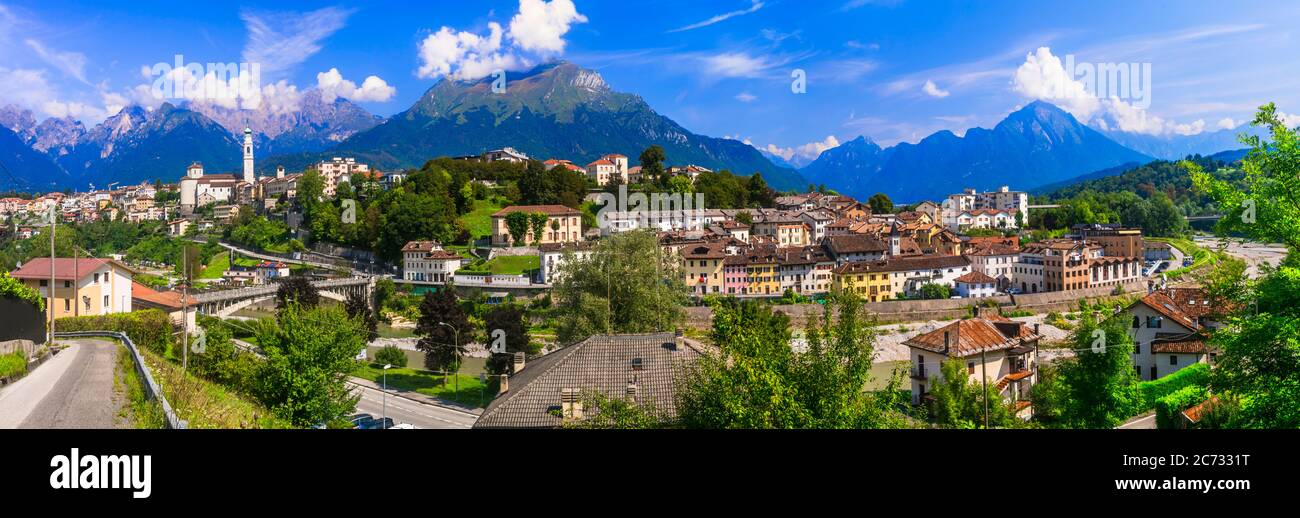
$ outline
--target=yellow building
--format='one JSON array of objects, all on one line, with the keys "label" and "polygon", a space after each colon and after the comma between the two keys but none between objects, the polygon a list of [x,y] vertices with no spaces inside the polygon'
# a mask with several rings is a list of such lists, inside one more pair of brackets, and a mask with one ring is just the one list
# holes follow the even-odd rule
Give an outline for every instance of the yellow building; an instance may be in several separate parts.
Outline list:
[{"label": "yellow building", "polygon": [[774,251],[754,251],[747,257],[746,266],[746,293],[752,295],[763,295],[778,296],[782,295],[779,276],[779,258]]},{"label": "yellow building", "polygon": [[874,263],[862,262],[847,263],[832,270],[832,287],[834,291],[848,290],[861,296],[865,301],[877,302],[894,299],[893,284],[890,278],[891,272],[885,271],[877,271],[878,267],[873,270]]},{"label": "yellow building", "polygon": [[683,281],[691,291],[692,295],[701,296],[708,294],[722,294],[724,290],[724,262],[726,258],[726,243],[721,241],[716,243],[704,243],[683,247],[681,251],[680,267]]},{"label": "yellow building", "polygon": [[[87,258],[83,259],[56,258],[52,276],[50,258],[36,258],[26,263],[18,270],[11,272],[11,276],[41,293],[55,318],[132,312],[132,277],[136,272],[115,260]],[[49,301],[51,276],[54,281],[53,302]]]}]

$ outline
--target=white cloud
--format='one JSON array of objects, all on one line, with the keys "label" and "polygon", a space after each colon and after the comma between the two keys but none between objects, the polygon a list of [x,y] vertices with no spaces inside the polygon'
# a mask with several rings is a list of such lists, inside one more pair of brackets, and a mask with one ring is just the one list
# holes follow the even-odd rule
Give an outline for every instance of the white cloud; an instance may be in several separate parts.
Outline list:
[{"label": "white cloud", "polygon": [[1293,128],[1300,127],[1300,115],[1284,113],[1280,111],[1276,114],[1283,124],[1289,128]]},{"label": "white cloud", "polygon": [[510,21],[510,37],[522,50],[547,54],[558,54],[564,51],[566,44],[564,37],[574,23],[587,23],[587,18],[578,12],[572,0],[553,0],[549,2],[542,0],[520,0],[519,12]]},{"label": "white cloud", "polygon": [[1050,102],[1070,113],[1081,122],[1093,124],[1104,129],[1159,136],[1173,134],[1188,136],[1202,133],[1207,126],[1204,120],[1198,120],[1188,123],[1180,123],[1164,119],[1117,97],[1101,99],[1094,95],[1084,82],[1076,79],[1066,70],[1061,61],[1046,47],[1040,47],[1033,53],[1027,54],[1025,62],[1016,71],[1013,77],[1013,89],[1026,98]]},{"label": "white cloud", "polygon": [[926,95],[937,98],[945,98],[951,95],[949,91],[942,90],[931,80],[927,80],[921,89]]},{"label": "white cloud", "polygon": [[749,78],[758,77],[760,74],[773,66],[768,60],[762,57],[757,57],[741,52],[732,52],[706,56],[703,59],[710,71],[723,77],[740,77]]},{"label": "white cloud", "polygon": [[1224,118],[1217,123],[1217,128],[1222,129],[1232,129],[1238,126],[1237,122],[1230,118]]},{"label": "white cloud", "polygon": [[508,33],[499,23],[491,22],[486,35],[468,31],[460,31],[446,26],[422,40],[418,47],[420,64],[417,75],[423,78],[449,77],[460,80],[473,80],[488,76],[497,70],[518,70],[533,66],[532,56],[547,57],[561,54],[567,46],[564,38],[573,23],[585,23],[587,18],[577,12],[571,0],[520,0],[520,11],[512,18]]},{"label": "white cloud", "polygon": [[1052,102],[1082,121],[1088,121],[1101,107],[1100,101],[1088,91],[1083,83],[1076,80],[1067,73],[1059,58],[1053,55],[1048,47],[1040,47],[1033,53],[1028,54],[1024,63],[1015,72],[1013,79],[1014,90],[1027,98]]},{"label": "white cloud", "polygon": [[754,95],[747,92],[741,92],[735,96],[735,99],[741,102],[748,103],[755,101],[759,98]]},{"label": "white cloud", "polygon": [[746,9],[737,10],[728,12],[714,16],[706,20],[668,31],[669,33],[682,32],[704,27],[708,26],[736,17],[754,13],[764,7],[764,2],[757,0],[751,0],[751,6]]},{"label": "white cloud", "polygon": [[386,102],[392,99],[396,94],[396,89],[390,86],[382,79],[374,75],[367,77],[359,88],[354,82],[344,79],[337,68],[331,68],[328,72],[317,73],[317,87],[321,92],[324,102],[332,102],[337,98],[342,98],[358,102]]},{"label": "white cloud", "polygon": [[33,50],[37,57],[51,66],[75,78],[80,82],[88,84],[85,73],[86,59],[85,55],[75,52],[68,52],[51,49],[35,39],[26,39],[24,43]]},{"label": "white cloud", "polygon": [[242,11],[240,15],[249,34],[242,56],[244,62],[260,64],[263,72],[272,75],[289,70],[319,52],[323,41],[344,27],[352,11],[333,7],[329,7],[305,13],[268,13],[249,10]]},{"label": "white cloud", "polygon": [[763,150],[769,153],[780,157],[787,161],[795,161],[803,163],[807,163],[817,159],[822,152],[839,146],[841,144],[836,137],[832,135],[822,141],[812,142],[798,146],[783,148],[769,143]]}]

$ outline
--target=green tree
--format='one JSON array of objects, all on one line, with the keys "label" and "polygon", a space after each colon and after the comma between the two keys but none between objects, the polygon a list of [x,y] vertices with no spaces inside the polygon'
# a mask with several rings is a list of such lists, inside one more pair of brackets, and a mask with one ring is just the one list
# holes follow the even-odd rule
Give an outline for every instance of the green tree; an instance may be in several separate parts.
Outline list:
[{"label": "green tree", "polygon": [[1079,428],[1112,428],[1132,416],[1141,406],[1137,385],[1138,379],[1131,357],[1135,347],[1127,331],[1125,319],[1111,318],[1099,324],[1090,314],[1084,313],[1069,342],[1077,352],[1077,356],[1059,364],[1060,382],[1066,395],[1065,404],[1061,411],[1061,421],[1068,426]]},{"label": "green tree", "polygon": [[522,352],[529,356],[535,355],[539,350],[539,345],[532,342],[528,330],[528,326],[523,308],[514,304],[502,304],[493,307],[484,317],[484,330],[488,335],[485,342],[491,346],[496,338],[491,334],[498,330],[505,332],[505,354],[491,354],[486,365],[487,372],[496,375],[510,373],[513,362],[513,355],[518,352]]},{"label": "green tree", "polygon": [[318,291],[305,276],[292,276],[280,283],[276,293],[277,305],[277,310],[283,310],[293,305],[299,306],[303,308],[313,308],[319,305],[321,298]]},{"label": "green tree", "polygon": [[875,325],[862,309],[860,299],[850,293],[839,293],[824,308],[824,319],[809,322],[807,350],[796,353],[792,347],[789,318],[758,302],[729,299],[715,302],[712,340],[720,347],[718,353],[703,355],[695,366],[685,369],[676,409],[682,427],[715,429],[796,428],[873,428],[906,426],[906,420],[898,410],[902,405],[901,370],[894,373],[886,390],[873,393],[866,392],[874,351]]},{"label": "green tree", "polygon": [[540,244],[545,233],[546,225],[550,219],[543,213],[529,213],[528,216],[529,228],[535,243]]},{"label": "green tree", "polygon": [[762,177],[761,174],[756,172],[749,179],[747,183],[747,192],[750,205],[757,207],[763,207],[770,208],[775,205],[775,191],[771,189]]},{"label": "green tree", "polygon": [[970,379],[967,366],[962,358],[949,358],[940,365],[941,376],[931,377],[930,384],[932,388],[928,394],[934,399],[930,409],[932,418],[936,424],[946,427],[967,429],[984,427],[986,407],[989,427],[1016,427],[1021,423],[1009,405],[1003,402],[995,384],[997,380],[991,380],[987,383]]},{"label": "green tree", "polygon": [[670,193],[689,194],[693,192],[694,186],[690,179],[685,176],[675,176],[668,180],[668,189]]},{"label": "green tree", "polygon": [[665,172],[664,163],[667,159],[664,151],[662,147],[658,145],[652,145],[643,151],[639,157],[639,163],[641,167],[642,177],[649,183],[658,182],[663,176]]},{"label": "green tree", "polygon": [[919,292],[922,299],[946,299],[951,297],[951,289],[947,286],[940,284],[932,283],[928,283],[920,287]]},{"label": "green tree", "polygon": [[378,320],[372,307],[367,301],[365,296],[357,294],[352,294],[347,297],[344,307],[349,317],[357,320],[368,330],[367,342],[376,340],[379,336],[377,328],[378,324]]},{"label": "green tree", "polygon": [[526,240],[532,220],[528,214],[524,212],[513,212],[505,216],[506,225],[512,241],[516,246],[522,246]]},{"label": "green tree", "polygon": [[475,328],[460,304],[454,289],[449,288],[427,293],[420,307],[420,317],[417,323],[416,333],[421,337],[417,344],[417,349],[425,353],[425,367],[429,370],[448,372],[458,370],[461,359],[467,352],[466,344],[474,336]]},{"label": "green tree", "polygon": [[583,429],[661,429],[671,427],[668,418],[652,404],[637,402],[627,398],[611,398],[598,391],[585,391],[582,396],[585,416],[581,419],[568,419],[563,423],[564,428]]},{"label": "green tree", "polygon": [[890,198],[884,193],[877,193],[868,199],[868,204],[873,214],[891,214],[894,210],[894,204]]},{"label": "green tree", "polygon": [[678,273],[676,261],[660,249],[655,232],[636,231],[616,234],[599,242],[588,258],[566,261],[561,267],[553,294],[555,299],[560,343],[570,344],[596,334],[639,333],[675,329],[685,316],[682,306],[687,301],[687,290]]},{"label": "green tree", "polygon": [[375,362],[382,364],[391,365],[396,368],[402,368],[406,367],[408,363],[408,359],[405,353],[400,348],[390,345],[381,348],[375,356]]},{"label": "green tree", "polygon": [[300,426],[312,426],[337,421],[354,411],[358,396],[353,395],[345,382],[357,367],[356,358],[365,347],[367,330],[357,320],[349,318],[340,307],[303,308],[292,304],[277,314],[277,326],[264,328],[257,338],[266,355],[266,360],[257,375],[257,392],[259,400],[278,415]]},{"label": "green tree", "polygon": [[1206,172],[1199,164],[1183,162],[1197,190],[1210,197],[1223,215],[1215,230],[1222,235],[1240,235],[1258,242],[1277,242],[1287,245],[1288,255],[1277,267],[1262,267],[1257,281],[1247,280],[1242,263],[1222,262],[1208,278],[1207,290],[1226,311],[1222,327],[1213,334],[1211,344],[1220,349],[1210,386],[1236,415],[1229,419],[1237,426],[1252,428],[1300,428],[1300,348],[1300,241],[1300,132],[1287,127],[1272,103],[1261,107],[1252,124],[1269,130],[1270,140],[1250,135],[1241,140],[1251,148],[1241,165],[1245,175],[1241,186]]}]

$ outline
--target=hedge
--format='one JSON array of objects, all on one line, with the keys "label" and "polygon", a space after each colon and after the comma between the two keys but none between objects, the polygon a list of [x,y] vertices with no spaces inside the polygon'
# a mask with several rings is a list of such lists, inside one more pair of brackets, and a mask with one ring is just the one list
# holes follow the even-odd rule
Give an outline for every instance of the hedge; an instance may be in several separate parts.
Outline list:
[{"label": "hedge", "polygon": [[13,278],[6,272],[0,272],[0,297],[6,297],[24,301],[32,304],[37,307],[40,312],[45,312],[45,300],[38,291],[26,285],[22,281]]},{"label": "hedge", "polygon": [[174,342],[174,329],[169,315],[160,310],[151,309],[126,313],[118,313],[105,315],[61,318],[56,321],[56,332],[105,331],[123,332],[137,345],[160,355],[166,355]]},{"label": "hedge", "polygon": [[1205,401],[1208,397],[1208,391],[1205,386],[1195,385],[1190,385],[1159,398],[1155,402],[1157,428],[1168,429],[1178,428],[1181,421],[1179,415],[1182,411]]},{"label": "hedge", "polygon": [[1142,396],[1143,407],[1140,412],[1154,408],[1158,399],[1187,387],[1196,385],[1205,386],[1209,384],[1210,372],[1210,365],[1203,363],[1198,363],[1182,369],[1168,376],[1155,380],[1138,383],[1139,392]]}]

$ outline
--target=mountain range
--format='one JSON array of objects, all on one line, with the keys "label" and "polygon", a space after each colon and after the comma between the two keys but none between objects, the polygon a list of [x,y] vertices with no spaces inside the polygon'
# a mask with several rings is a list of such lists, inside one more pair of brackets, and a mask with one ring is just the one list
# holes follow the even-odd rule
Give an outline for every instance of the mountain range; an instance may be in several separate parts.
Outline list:
[{"label": "mountain range", "polygon": [[475,155],[489,149],[512,147],[538,159],[563,158],[582,164],[608,153],[625,153],[635,162],[640,151],[653,144],[664,147],[670,165],[693,164],[743,175],[759,172],[777,190],[801,190],[812,182],[861,199],[881,191],[900,201],[938,198],[968,187],[988,190],[1005,184],[1026,190],[1125,164],[1237,149],[1236,130],[1156,137],[1091,128],[1050,103],[1035,102],[1013,113],[991,129],[972,128],[961,136],[942,130],[919,141],[884,148],[863,136],[828,150],[799,170],[790,162],[737,140],[697,135],[655,111],[639,96],[613,90],[597,72],[559,61],[510,77],[505,92],[494,93],[491,78],[474,81],[440,80],[408,109],[385,120],[342,98],[327,100],[315,89],[304,92],[292,109],[239,110],[201,101],[153,108],[130,106],[90,129],[70,117],[37,121],[30,111],[0,105],[0,159],[8,175],[0,177],[0,188],[39,190],[178,179],[187,165],[198,160],[212,173],[238,170],[243,127],[253,128],[259,173],[267,174],[280,164],[297,171],[329,156],[353,156],[382,170],[416,167],[437,156]]}]

